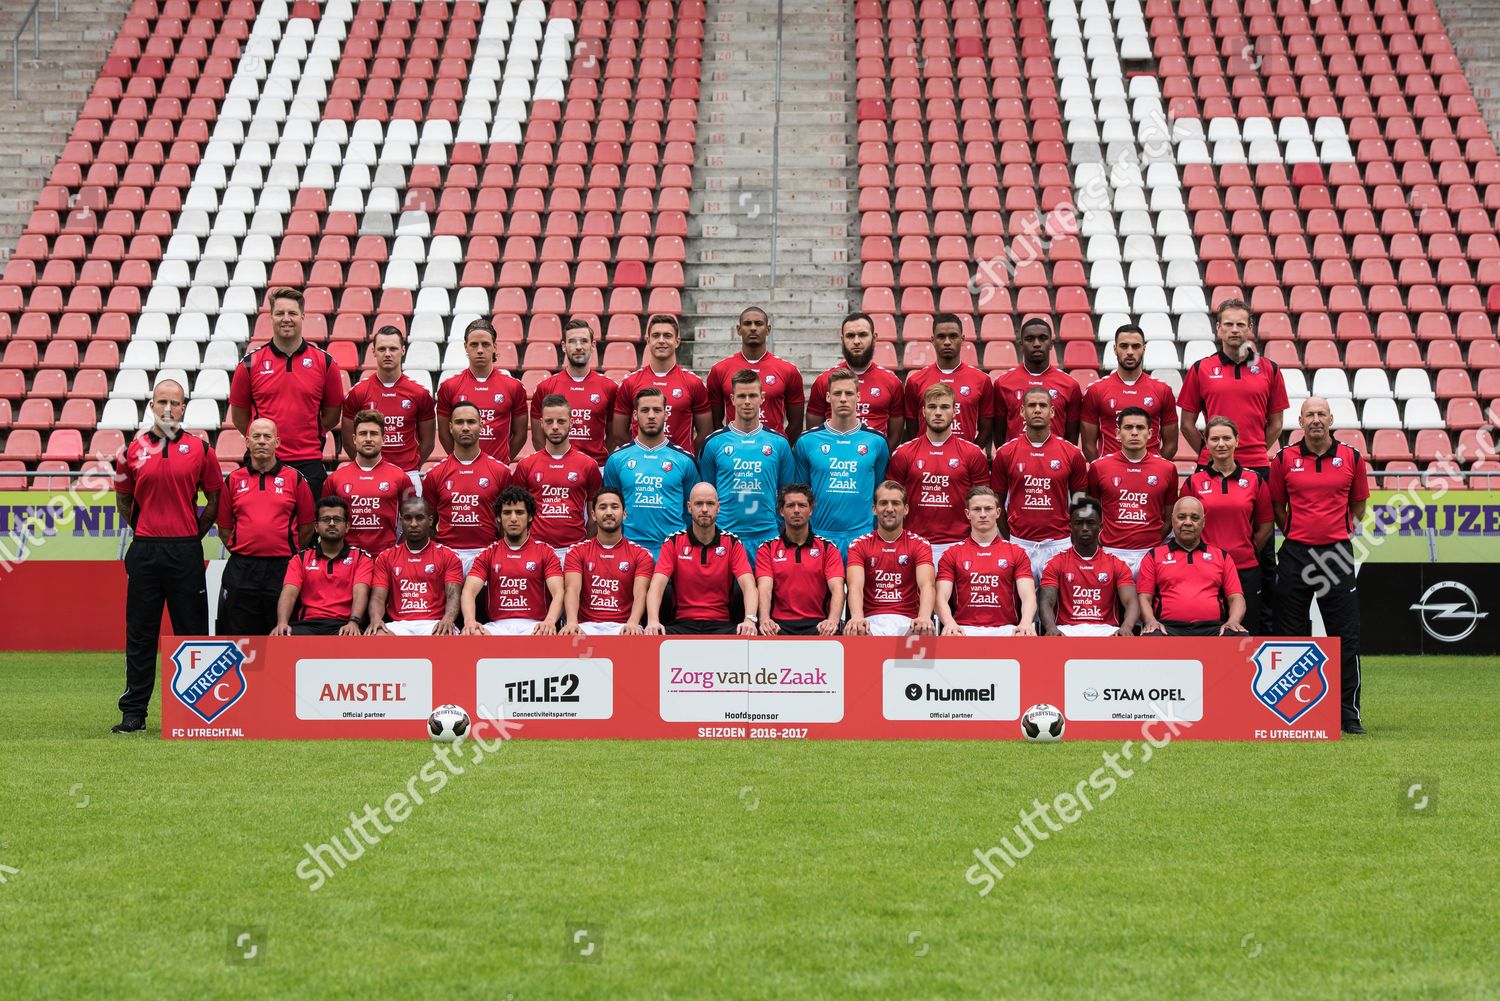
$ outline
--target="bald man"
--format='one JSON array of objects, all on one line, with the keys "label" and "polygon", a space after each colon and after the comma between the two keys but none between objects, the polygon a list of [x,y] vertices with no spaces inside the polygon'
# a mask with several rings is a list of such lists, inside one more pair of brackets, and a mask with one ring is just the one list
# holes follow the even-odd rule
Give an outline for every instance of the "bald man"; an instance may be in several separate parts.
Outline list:
[{"label": "bald man", "polygon": [[[692,527],[668,537],[662,546],[647,596],[647,635],[679,634],[756,636],[758,629],[757,596],[750,558],[739,538],[718,529],[719,499],[717,489],[710,483],[698,483],[689,494],[688,507]],[[669,584],[675,591],[675,613],[670,624],[664,625],[664,612]],[[743,608],[743,616],[736,625],[731,611],[736,604]]]},{"label": "bald man", "polygon": [[220,538],[230,557],[223,576],[215,634],[234,636],[269,635],[279,622],[277,607],[289,560],[311,543],[315,516],[312,486],[297,468],[277,457],[280,440],[275,422],[265,417],[250,421],[246,429],[247,458],[244,465],[229,475],[219,513]]},{"label": "bald man", "polygon": [[1247,633],[1242,623],[1246,607],[1234,562],[1222,549],[1203,542],[1204,506],[1194,497],[1179,498],[1172,510],[1172,538],[1151,550],[1142,561],[1136,583],[1143,625],[1142,635],[1207,636]]}]

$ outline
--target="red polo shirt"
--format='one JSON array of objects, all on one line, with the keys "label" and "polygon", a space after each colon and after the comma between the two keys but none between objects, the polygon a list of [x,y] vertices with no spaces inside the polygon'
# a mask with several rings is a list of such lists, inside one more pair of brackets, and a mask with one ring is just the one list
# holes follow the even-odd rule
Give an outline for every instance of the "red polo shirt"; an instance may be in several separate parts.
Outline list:
[{"label": "red polo shirt", "polygon": [[423,480],[422,496],[431,506],[437,520],[437,539],[445,546],[462,549],[478,549],[489,545],[498,539],[498,524],[494,504],[511,479],[510,471],[503,463],[482,453],[466,463],[452,455],[428,471]]},{"label": "red polo shirt", "polygon": [[360,548],[348,546],[347,541],[340,552],[331,558],[324,555],[319,544],[305,549],[289,561],[283,584],[299,588],[298,601],[305,619],[349,619],[352,611],[353,591],[356,584],[372,585],[375,561],[367,552]]},{"label": "red polo shirt", "polygon": [[[890,417],[904,415],[904,387],[898,375],[872,362],[863,372],[858,373],[858,392],[857,415],[871,430],[883,435],[887,433]],[[848,368],[847,363],[842,363],[818,376],[812,385],[807,406],[807,413],[821,421],[826,421],[831,413],[827,397],[829,374],[837,369]]]},{"label": "red polo shirt", "polygon": [[694,445],[694,415],[710,413],[707,389],[702,379],[678,364],[664,374],[658,375],[648,365],[632,373],[622,381],[614,402],[614,413],[631,417],[630,435],[635,436],[637,431],[633,415],[635,395],[642,389],[652,387],[662,390],[665,397],[667,438],[690,454],[697,455]]},{"label": "red polo shirt", "polygon": [[176,439],[168,440],[148,430],[130,443],[114,475],[115,493],[135,500],[131,527],[139,538],[197,539],[199,535],[197,496],[200,489],[208,496],[223,491],[224,481],[215,452],[207,443],[191,434],[180,433]]},{"label": "red polo shirt", "polygon": [[462,402],[472,403],[480,409],[481,425],[479,444],[481,451],[503,463],[511,462],[510,434],[514,421],[525,417],[527,412],[527,397],[523,383],[498,369],[492,369],[489,375],[481,380],[466,368],[444,381],[439,387],[435,405],[436,416],[443,421],[448,419],[455,404]]},{"label": "red polo shirt", "polygon": [[866,617],[878,614],[895,614],[915,618],[920,608],[920,590],[916,572],[919,566],[933,567],[931,547],[927,540],[904,528],[902,534],[892,541],[886,541],[877,531],[857,538],[849,548],[848,566],[860,565],[864,568],[863,611]]},{"label": "red polo shirt", "polygon": [[613,546],[603,546],[595,537],[569,549],[564,565],[565,574],[577,573],[580,577],[579,622],[626,623],[633,605],[635,581],[643,576],[649,581],[655,566],[654,558],[644,547],[623,538]]},{"label": "red polo shirt", "polygon": [[885,470],[887,478],[903,484],[907,488],[909,509],[906,523],[907,529],[934,544],[950,544],[965,538],[971,530],[966,515],[966,495],[973,486],[987,483],[990,475],[989,462],[983,450],[954,431],[940,444],[934,444],[925,430],[915,438],[896,447]]},{"label": "red polo shirt", "polygon": [[1204,541],[1223,549],[1239,570],[1258,566],[1258,558],[1253,545],[1254,527],[1274,521],[1268,482],[1255,470],[1237,464],[1227,476],[1222,476],[1210,466],[1201,466],[1189,476],[1182,490],[1182,495],[1195,497],[1203,504],[1205,511],[1203,534]]},{"label": "red polo shirt", "polygon": [[733,419],[732,387],[731,378],[737,372],[747,368],[761,377],[763,396],[760,418],[762,424],[784,435],[786,431],[787,406],[805,403],[803,380],[800,370],[794,365],[768,351],[754,363],[745,359],[742,352],[737,352],[712,366],[706,381],[710,406],[724,407],[727,422]]},{"label": "red polo shirt", "polygon": [[951,387],[955,394],[955,415],[952,431],[972,443],[977,440],[979,422],[992,420],[996,415],[995,390],[994,384],[985,372],[961,362],[953,371],[945,372],[935,363],[908,375],[905,387],[905,417],[909,427],[926,428],[923,416],[923,397],[926,390],[937,383]]},{"label": "red polo shirt", "polygon": [[298,528],[314,522],[313,498],[306,479],[293,467],[277,461],[271,470],[260,473],[247,464],[233,471],[227,479],[220,505],[219,520],[221,537],[232,554],[253,557],[290,557],[298,551]]},{"label": "red polo shirt", "polygon": [[772,601],[770,610],[763,610],[763,614],[778,620],[820,620],[827,617],[830,596],[828,581],[844,578],[844,566],[837,547],[810,533],[807,541],[799,546],[792,543],[783,535],[759,546],[755,563],[757,579],[769,579],[772,583]]},{"label": "red polo shirt", "polygon": [[1069,534],[1069,501],[1072,493],[1083,491],[1087,485],[1087,463],[1078,447],[1053,434],[1040,444],[1035,444],[1023,434],[1006,442],[996,451],[992,469],[991,484],[1003,501],[1010,536],[1028,541],[1045,541],[1066,538]]},{"label": "red polo shirt", "polygon": [[1288,504],[1286,539],[1308,545],[1326,545],[1349,540],[1353,504],[1367,499],[1370,493],[1364,459],[1360,451],[1333,438],[1327,451],[1320,456],[1308,449],[1305,440],[1281,450],[1270,465],[1270,491],[1272,500]]},{"label": "red polo shirt", "polygon": [[949,581],[953,583],[953,616],[960,625],[991,628],[1018,625],[1018,579],[1034,580],[1031,562],[1024,550],[998,536],[989,544],[981,545],[971,536],[945,551],[938,564],[936,578],[938,582]]},{"label": "red polo shirt", "polygon": [[536,500],[538,510],[531,529],[536,538],[547,545],[557,547],[573,545],[585,539],[586,513],[590,498],[603,485],[600,467],[594,460],[577,449],[569,448],[560,456],[553,456],[544,448],[517,462],[513,475],[515,482],[525,487]]},{"label": "red polo shirt", "polygon": [[280,442],[276,456],[283,461],[301,461],[321,458],[323,451],[324,434],[321,424],[321,410],[342,405],[345,396],[338,366],[328,353],[304,340],[291,354],[283,354],[272,341],[250,352],[234,369],[228,404],[248,411],[251,419],[268,418],[275,423]]},{"label": "red polo shirt", "polygon": [[347,538],[350,544],[373,553],[381,552],[396,542],[400,501],[416,490],[401,467],[383,460],[367,470],[360,466],[358,460],[347,461],[325,479],[322,495],[342,497],[350,506]]},{"label": "red polo shirt", "polygon": [[1051,558],[1043,571],[1041,586],[1055,589],[1059,593],[1055,621],[1059,625],[1098,624],[1120,626],[1119,588],[1134,584],[1130,569],[1124,561],[1105,551],[1101,544],[1092,557],[1082,557],[1072,545]]},{"label": "red polo shirt", "polygon": [[1165,531],[1165,516],[1178,496],[1178,474],[1175,464],[1150,451],[1138,462],[1130,461],[1123,452],[1117,451],[1103,456],[1090,466],[1088,476],[1088,492],[1102,503],[1101,544],[1115,548],[1138,550],[1147,549],[1160,544]]},{"label": "red polo shirt", "polygon": [[[1236,461],[1249,466],[1262,468],[1267,462],[1266,428],[1271,416],[1285,410],[1289,405],[1283,378],[1278,365],[1263,356],[1253,355],[1237,363],[1218,351],[1195,363],[1185,372],[1178,402],[1183,411],[1207,417],[1226,416],[1234,421],[1239,433]],[[1200,461],[1208,461],[1206,450],[1200,456]]]},{"label": "red polo shirt", "polygon": [[1193,550],[1184,549],[1174,539],[1156,547],[1143,558],[1137,581],[1138,594],[1156,596],[1156,619],[1177,622],[1223,622],[1227,617],[1227,596],[1242,593],[1234,563],[1221,548],[1200,542]]},{"label": "red polo shirt", "polygon": [[994,379],[996,412],[1001,424],[998,436],[1003,442],[1025,435],[1022,401],[1025,393],[1031,389],[1042,388],[1048,391],[1054,407],[1054,414],[1051,425],[1052,433],[1061,439],[1067,439],[1067,425],[1080,421],[1082,394],[1077,382],[1063,370],[1051,365],[1042,374],[1034,375],[1021,364]]},{"label": "red polo shirt", "polygon": [[382,552],[375,560],[372,587],[385,589],[388,593],[384,618],[391,621],[418,620],[441,620],[446,609],[446,585],[451,584],[461,586],[464,578],[461,560],[452,550],[430,539],[423,548],[414,553],[404,541]]},{"label": "red polo shirt", "polygon": [[531,397],[530,414],[533,421],[540,421],[542,414],[542,402],[548,395],[559,394],[568,399],[571,415],[569,443],[602,466],[608,454],[605,446],[610,418],[619,388],[614,381],[596,371],[590,371],[583,379],[576,379],[565,370],[548,377],[538,384]]},{"label": "red polo shirt", "polygon": [[382,458],[406,471],[416,470],[420,467],[419,454],[418,424],[435,418],[435,404],[431,393],[407,376],[401,375],[394,384],[387,386],[373,372],[350,389],[343,405],[343,418],[351,420],[362,410],[375,409],[385,417]]},{"label": "red polo shirt", "polygon": [[729,598],[739,576],[752,574],[749,557],[738,537],[716,530],[713,539],[706,545],[700,544],[690,530],[677,532],[665,540],[654,572],[675,580],[676,615],[679,620],[726,622],[729,612]]},{"label": "red polo shirt", "polygon": [[486,586],[486,608],[488,621],[516,618],[543,620],[552,602],[546,581],[562,577],[562,569],[551,546],[543,543],[533,536],[519,547],[514,548],[502,538],[484,550],[471,564],[468,577],[482,581]]},{"label": "red polo shirt", "polygon": [[1178,426],[1177,398],[1170,386],[1146,374],[1140,374],[1133,383],[1124,382],[1118,371],[1093,383],[1083,392],[1080,413],[1081,422],[1098,426],[1098,453],[1101,457],[1120,450],[1118,434],[1118,417],[1120,412],[1129,407],[1138,407],[1148,412],[1150,432],[1147,448],[1150,452],[1161,453],[1161,429]]}]

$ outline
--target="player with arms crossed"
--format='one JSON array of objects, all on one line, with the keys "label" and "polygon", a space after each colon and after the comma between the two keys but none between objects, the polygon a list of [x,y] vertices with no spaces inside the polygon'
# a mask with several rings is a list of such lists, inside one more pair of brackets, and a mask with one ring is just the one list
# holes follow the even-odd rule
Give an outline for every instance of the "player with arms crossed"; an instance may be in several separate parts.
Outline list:
[{"label": "player with arms crossed", "polygon": [[537,514],[532,530],[538,541],[554,548],[558,561],[564,560],[568,549],[584,540],[589,499],[602,485],[602,477],[598,464],[570,444],[570,410],[567,399],[560,394],[553,394],[542,400],[539,423],[544,439],[543,447],[516,463],[512,481],[528,490],[536,500]]},{"label": "player with arms crossed", "polygon": [[[361,622],[366,613],[374,572],[374,558],[366,551],[347,543],[350,505],[339,496],[325,496],[317,502],[315,528],[318,544],[304,549],[289,561],[277,609],[277,623],[271,632],[271,636],[324,635],[358,636],[364,631]],[[293,614],[300,609],[302,615],[294,621]]]},{"label": "player with arms crossed", "polygon": [[718,362],[712,367],[706,380],[712,423],[715,428],[722,426],[733,411],[734,375],[746,369],[758,375],[763,392],[759,420],[766,427],[785,436],[793,444],[803,429],[805,406],[802,374],[796,366],[770,352],[766,345],[772,326],[765,311],[752,305],[741,312],[736,330],[743,346],[740,351]]},{"label": "player with arms crossed", "polygon": [[1050,560],[1041,578],[1040,615],[1044,636],[1132,636],[1139,616],[1139,604],[1131,570],[1122,560],[1105,552],[1099,544],[1100,504],[1095,498],[1085,496],[1073,501],[1070,510],[1070,546]]},{"label": "player with arms crossed", "polygon": [[496,367],[496,336],[492,322],[484,317],[470,321],[465,330],[463,343],[468,359],[468,367],[447,379],[439,386],[435,406],[439,438],[445,450],[451,453],[455,448],[450,419],[457,403],[471,402],[479,411],[481,419],[478,447],[483,453],[502,463],[509,463],[525,444],[528,427],[526,390],[521,382]]},{"label": "player with arms crossed", "polygon": [[464,572],[459,558],[454,552],[433,540],[433,520],[430,505],[423,497],[408,497],[401,504],[403,539],[376,557],[369,606],[370,622],[365,635],[439,636],[456,634]]},{"label": "player with arms crossed", "polygon": [[939,560],[936,576],[937,598],[936,606],[943,636],[1035,636],[1036,591],[1029,558],[1025,551],[1001,538],[998,531],[999,499],[991,486],[980,484],[970,489],[965,502],[971,530],[968,538],[950,547]]},{"label": "player with arms crossed", "polygon": [[935,574],[930,543],[904,527],[908,509],[906,488],[898,481],[886,480],[876,488],[873,505],[877,526],[875,531],[859,538],[851,545],[846,569],[849,615],[845,635],[901,636],[905,635],[934,635]]},{"label": "player with arms crossed", "polygon": [[844,606],[845,579],[843,562],[834,546],[811,532],[809,524],[813,508],[812,490],[807,484],[793,483],[781,488],[777,506],[784,526],[780,537],[762,544],[755,563],[759,593],[759,606],[764,616],[761,635],[814,635],[831,636],[837,633]]},{"label": "player with arms crossed", "polygon": [[1025,433],[1005,443],[996,451],[990,483],[1005,503],[1001,531],[1030,555],[1033,575],[1039,579],[1049,559],[1069,546],[1068,517],[1070,497],[1087,489],[1087,464],[1079,448],[1055,435],[1054,410],[1051,394],[1043,387],[1026,390],[1022,406],[1026,423]]},{"label": "player with arms crossed", "polygon": [[965,510],[965,499],[971,487],[990,481],[990,466],[983,449],[957,434],[953,426],[957,406],[954,391],[950,386],[939,383],[928,387],[923,395],[922,418],[925,424],[924,432],[896,449],[887,467],[887,478],[903,484],[910,499],[910,514],[906,520],[908,528],[931,544],[933,560],[939,560],[947,548],[966,537],[970,529]]},{"label": "player with arms crossed", "polygon": [[784,436],[760,423],[762,391],[759,376],[747,369],[733,374],[731,401],[735,412],[732,423],[710,434],[704,443],[698,469],[703,480],[715,485],[722,500],[720,518],[723,529],[740,539],[753,563],[760,546],[777,535],[776,499],[779,488],[794,479],[793,451]]},{"label": "player with arms crossed", "polygon": [[341,437],[342,449],[353,459],[359,458],[360,452],[355,437],[358,420],[363,413],[375,412],[383,417],[382,453],[387,461],[399,467],[410,479],[414,490],[421,490],[420,469],[432,452],[436,434],[435,403],[431,392],[401,372],[407,346],[407,336],[396,326],[386,325],[376,331],[369,350],[376,360],[376,369],[352,388],[343,401]]},{"label": "player with arms crossed", "polygon": [[1117,429],[1121,449],[1101,457],[1090,466],[1088,473],[1088,492],[1102,501],[1103,519],[1102,540],[1107,552],[1124,560],[1135,575],[1146,553],[1161,542],[1165,534],[1165,512],[1169,510],[1179,494],[1176,464],[1148,451],[1146,443],[1150,433],[1150,417],[1142,408],[1131,406],[1119,413]]},{"label": "player with arms crossed", "polygon": [[595,331],[588,321],[574,317],[565,324],[563,336],[564,369],[539,382],[531,396],[531,430],[533,447],[539,451],[544,447],[544,435],[541,425],[543,402],[555,394],[563,396],[570,411],[568,442],[602,467],[608,455],[609,424],[619,386],[614,381],[596,370],[597,350]]},{"label": "player with arms crossed", "polygon": [[[465,622],[463,635],[548,636],[557,634],[557,623],[562,613],[564,584],[562,569],[552,548],[531,536],[531,529],[536,513],[536,501],[524,488],[514,484],[502,491],[495,505],[502,537],[482,552],[470,566],[460,600]],[[478,623],[476,601],[482,589],[486,591],[486,624]]]},{"label": "player with arms crossed", "polygon": [[597,531],[596,536],[571,548],[564,563],[566,625],[559,631],[564,635],[642,635],[647,593],[655,566],[654,557],[642,547],[623,537],[622,528],[626,515],[623,494],[615,487],[602,487],[592,499],[592,518]]},{"label": "player with arms crossed", "polygon": [[353,457],[328,476],[323,489],[324,496],[337,496],[347,503],[349,511],[348,543],[369,553],[381,553],[396,542],[400,501],[404,496],[420,492],[401,467],[383,459],[383,442],[388,433],[387,418],[378,411],[365,409],[346,422],[350,427],[346,437],[353,442]]},{"label": "player with arms crossed", "polygon": [[604,485],[621,491],[627,514],[625,536],[643,547],[656,558],[666,538],[692,524],[686,512],[689,492],[700,480],[697,463],[693,455],[665,438],[665,404],[663,391],[655,387],[646,387],[638,392],[633,402],[634,421],[638,437],[611,453],[602,472]]},{"label": "player with arms crossed", "polygon": [[472,400],[453,404],[448,423],[451,455],[426,473],[422,495],[435,511],[437,540],[458,555],[466,573],[474,558],[484,549],[496,541],[498,534],[493,514],[495,501],[512,479],[506,464],[482,452],[482,411]]},{"label": "player with arms crossed", "polygon": [[826,374],[826,398],[829,409],[828,422],[803,434],[793,448],[796,481],[810,485],[812,505],[812,532],[836,545],[841,557],[846,557],[851,541],[873,529],[870,501],[876,485],[885,479],[889,455],[887,439],[858,421],[858,377],[849,369],[835,369]]},{"label": "player with arms crossed", "polygon": [[844,318],[841,328],[841,349],[844,362],[822,374],[814,381],[807,406],[807,422],[810,429],[829,418],[831,410],[828,394],[831,374],[845,370],[855,373],[857,381],[857,417],[872,431],[886,436],[888,447],[893,450],[904,438],[904,387],[899,375],[873,362],[876,338],[873,319],[863,312],[852,312]]},{"label": "player with arms crossed", "polygon": [[994,384],[984,372],[962,361],[963,328],[958,315],[940,312],[934,319],[932,344],[936,357],[935,363],[908,375],[904,393],[906,432],[909,438],[921,437],[928,390],[937,384],[946,386],[953,391],[954,409],[952,424],[953,432],[986,453],[994,439],[995,401]]}]

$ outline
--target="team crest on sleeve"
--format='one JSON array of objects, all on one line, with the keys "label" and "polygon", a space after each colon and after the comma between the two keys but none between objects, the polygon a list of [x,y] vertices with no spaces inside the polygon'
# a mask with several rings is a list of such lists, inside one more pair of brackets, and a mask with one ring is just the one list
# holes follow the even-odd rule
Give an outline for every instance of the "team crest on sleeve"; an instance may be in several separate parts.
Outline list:
[{"label": "team crest on sleeve", "polygon": [[171,688],[176,698],[206,723],[211,723],[242,697],[246,689],[246,680],[242,669],[244,654],[233,641],[194,641],[181,643],[171,659],[176,666]]},{"label": "team crest on sleeve", "polygon": [[1328,658],[1316,644],[1307,642],[1267,642],[1262,644],[1251,658],[1257,669],[1252,684],[1254,694],[1263,705],[1290,726],[1322,700],[1330,689],[1323,669]]}]

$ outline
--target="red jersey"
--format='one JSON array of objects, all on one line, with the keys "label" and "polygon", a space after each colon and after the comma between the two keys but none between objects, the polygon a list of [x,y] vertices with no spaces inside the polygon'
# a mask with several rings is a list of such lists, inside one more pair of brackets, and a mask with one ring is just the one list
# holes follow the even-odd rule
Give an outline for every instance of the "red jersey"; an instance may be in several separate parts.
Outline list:
[{"label": "red jersey", "polygon": [[361,410],[374,409],[384,415],[384,432],[382,458],[406,472],[420,468],[418,432],[418,423],[435,419],[435,407],[432,394],[419,384],[402,374],[393,385],[386,386],[374,372],[351,388],[343,403],[343,417],[352,420]]},{"label": "red jersey", "polygon": [[1161,453],[1161,432],[1163,428],[1174,427],[1178,424],[1176,397],[1170,385],[1142,373],[1133,383],[1126,383],[1116,372],[1093,383],[1082,395],[1080,421],[1099,427],[1098,455],[1103,456],[1121,450],[1118,435],[1118,414],[1127,407],[1140,407],[1148,412],[1150,431],[1147,450],[1156,453]]},{"label": "red jersey", "polygon": [[1368,499],[1370,491],[1364,459],[1359,451],[1333,438],[1328,449],[1321,457],[1308,449],[1305,440],[1281,450],[1272,462],[1270,472],[1270,493],[1273,501],[1289,504],[1285,533],[1286,539],[1308,545],[1326,545],[1349,540],[1352,524],[1352,505]]},{"label": "red jersey", "polygon": [[837,547],[810,533],[807,541],[800,546],[792,543],[783,535],[761,545],[757,551],[755,568],[758,579],[769,579],[772,583],[772,606],[760,614],[779,620],[821,620],[827,617],[830,594],[827,582],[844,577],[844,566]]},{"label": "red jersey", "polygon": [[706,380],[709,403],[724,409],[727,421],[733,419],[732,387],[731,378],[737,372],[747,368],[761,377],[763,396],[759,419],[763,425],[784,435],[786,431],[787,409],[788,405],[802,405],[805,401],[803,379],[800,371],[795,365],[767,351],[758,361],[750,362],[739,351],[713,365]]},{"label": "red jersey", "polygon": [[1254,527],[1274,521],[1268,481],[1256,471],[1237,465],[1227,476],[1222,476],[1211,467],[1201,467],[1189,476],[1182,490],[1182,496],[1194,496],[1203,504],[1205,511],[1202,537],[1205,542],[1222,548],[1239,570],[1259,566],[1253,543]]},{"label": "red jersey", "polygon": [[197,496],[200,489],[206,494],[218,494],[223,490],[224,482],[216,453],[207,443],[191,434],[181,433],[174,439],[166,439],[149,430],[130,442],[113,476],[116,495],[133,499],[135,504],[131,525],[137,536],[144,538],[195,539],[199,537]]},{"label": "red jersey", "polygon": [[[895,373],[872,362],[864,371],[857,373],[859,398],[857,406],[857,417],[873,431],[882,435],[886,434],[891,416],[903,416],[905,404],[903,382]],[[838,369],[850,367],[845,362],[821,374],[813,383],[807,405],[807,413],[821,421],[826,421],[832,412],[827,399],[829,373]]]},{"label": "red jersey", "polygon": [[488,621],[517,618],[541,620],[545,619],[551,603],[547,580],[562,578],[562,570],[553,548],[532,536],[519,547],[512,548],[503,538],[486,548],[471,564],[468,577],[482,581],[486,586],[486,616]]},{"label": "red jersey", "polygon": [[391,621],[418,620],[441,620],[446,609],[446,585],[462,586],[464,577],[460,558],[452,550],[430,539],[421,550],[413,552],[404,541],[383,551],[375,560],[372,587],[388,591],[384,619]]},{"label": "red jersey", "polygon": [[1086,490],[1087,483],[1087,463],[1078,447],[1054,435],[1037,445],[1024,435],[1010,440],[996,450],[990,483],[1003,500],[1010,537],[1030,541],[1046,541],[1069,537],[1069,502],[1072,494]]},{"label": "red jersey", "polygon": [[1118,627],[1120,623],[1118,591],[1120,587],[1133,585],[1132,573],[1124,561],[1108,553],[1100,545],[1092,557],[1082,557],[1074,547],[1070,546],[1052,557],[1043,571],[1041,585],[1057,590],[1056,621],[1057,625],[1105,624]]},{"label": "red jersey", "polygon": [[635,436],[637,431],[633,416],[635,394],[650,386],[661,389],[666,398],[666,437],[679,447],[696,456],[694,444],[694,415],[711,413],[706,386],[700,378],[680,365],[676,365],[666,373],[658,376],[648,365],[632,373],[621,382],[614,404],[614,414],[631,415],[630,435]]},{"label": "red jersey", "polygon": [[921,566],[933,567],[931,547],[927,540],[904,528],[902,533],[895,541],[887,541],[877,531],[861,536],[852,543],[849,550],[848,566],[860,565],[864,568],[863,611],[866,617],[878,614],[895,614],[914,618],[919,611],[920,593],[916,570]]},{"label": "red jersey", "polygon": [[543,449],[524,458],[517,463],[513,475],[517,484],[525,487],[537,501],[537,510],[531,531],[539,541],[554,547],[571,546],[585,539],[586,513],[590,499],[602,485],[601,469],[594,460],[577,449],[570,448],[560,456],[555,456]]},{"label": "red jersey", "polygon": [[955,394],[955,414],[952,431],[972,443],[977,441],[979,423],[993,420],[996,414],[994,385],[983,371],[961,362],[952,372],[943,372],[936,363],[908,375],[904,391],[906,427],[924,428],[923,409],[923,395],[929,387],[940,383],[951,387]]},{"label": "red jersey", "polygon": [[1178,474],[1175,464],[1158,455],[1148,452],[1138,463],[1130,460],[1119,451],[1101,457],[1088,469],[1088,493],[1099,499],[1103,507],[1100,542],[1104,545],[1116,548],[1136,550],[1148,549],[1161,543],[1166,531],[1165,518],[1178,497]]},{"label": "red jersey", "polygon": [[601,466],[607,458],[606,444],[609,421],[619,387],[614,381],[596,371],[591,371],[581,379],[575,378],[565,370],[548,377],[538,384],[531,397],[530,414],[533,421],[539,421],[542,415],[542,401],[550,394],[560,394],[567,398],[571,413],[569,443]]},{"label": "red jersey", "polygon": [[995,379],[995,406],[1000,425],[996,438],[1008,441],[1025,435],[1025,430],[1022,403],[1025,393],[1031,389],[1042,388],[1047,390],[1052,399],[1054,414],[1051,425],[1052,434],[1066,440],[1068,425],[1075,424],[1080,420],[1082,393],[1077,382],[1063,370],[1051,365],[1041,374],[1035,376],[1022,365],[1018,365]]},{"label": "red jersey", "polygon": [[966,514],[966,495],[973,486],[989,482],[989,461],[982,449],[955,433],[951,434],[940,444],[934,444],[926,432],[894,449],[887,466],[886,477],[903,484],[908,492],[909,512],[906,523],[907,528],[932,543],[941,545],[956,542],[969,535],[970,527]]},{"label": "red jersey", "polygon": [[469,401],[480,409],[481,425],[479,444],[481,451],[504,463],[511,462],[510,434],[514,422],[525,417],[527,412],[527,395],[522,383],[498,369],[493,369],[487,377],[480,379],[467,369],[443,381],[439,387],[435,407],[437,417],[446,421],[456,403]]},{"label": "red jersey", "polygon": [[324,555],[319,545],[304,549],[288,562],[283,584],[299,588],[298,602],[303,619],[351,619],[354,586],[358,584],[371,585],[373,581],[375,561],[364,549],[349,546],[346,542],[339,553],[330,558]]},{"label": "red jersey", "polygon": [[323,455],[324,434],[321,422],[321,410],[341,406],[345,395],[338,365],[328,353],[304,340],[292,354],[283,354],[272,341],[247,354],[234,370],[228,401],[230,405],[248,411],[251,420],[267,418],[275,423],[280,442],[276,456],[285,462],[318,459]]},{"label": "red jersey", "polygon": [[665,540],[654,572],[676,581],[676,615],[678,619],[690,621],[724,621],[728,618],[730,594],[740,576],[753,574],[749,557],[742,543],[733,535],[716,530],[713,539],[705,545],[700,543],[690,530],[679,531]]},{"label": "red jersey", "polygon": [[1034,580],[1030,558],[1023,549],[997,536],[990,544],[981,545],[971,536],[946,551],[938,563],[936,580],[953,582],[953,618],[962,626],[989,627],[1014,626],[1018,624],[1019,600],[1017,583],[1019,579]]},{"label": "red jersey", "polygon": [[371,552],[380,552],[396,543],[400,500],[414,492],[414,487],[405,472],[398,466],[383,459],[368,470],[362,467],[356,459],[345,462],[324,481],[323,495],[342,497],[350,506],[347,540],[350,544]]},{"label": "red jersey", "polygon": [[459,549],[478,549],[489,545],[499,538],[495,501],[511,479],[511,474],[503,463],[482,453],[467,463],[451,455],[428,472],[423,479],[422,496],[431,506],[435,514],[438,540],[442,545]]},{"label": "red jersey", "polygon": [[1184,549],[1174,539],[1156,547],[1142,559],[1138,581],[1139,594],[1156,596],[1156,618],[1172,622],[1223,622],[1227,617],[1227,596],[1243,593],[1233,561],[1218,547],[1201,543],[1192,550]]},{"label": "red jersey", "polygon": [[[1253,355],[1238,363],[1231,361],[1221,350],[1193,364],[1184,375],[1178,402],[1182,410],[1207,417],[1226,416],[1233,420],[1239,432],[1239,443],[1235,456],[1238,462],[1255,468],[1267,465],[1267,443],[1265,434],[1269,419],[1289,406],[1283,377],[1277,364],[1263,356]],[[1206,448],[1200,456],[1200,461],[1208,461]]]},{"label": "red jersey", "polygon": [[613,546],[605,546],[594,537],[573,547],[567,554],[564,565],[565,573],[580,575],[581,583],[578,613],[580,622],[626,623],[633,606],[635,581],[642,578],[649,580],[655,570],[655,560],[645,548],[623,538]]},{"label": "red jersey", "polygon": [[255,557],[290,557],[298,551],[298,528],[314,522],[313,498],[307,481],[296,468],[277,461],[273,468],[261,473],[247,465],[234,470],[229,476],[220,502],[219,521],[221,538],[232,554]]}]

